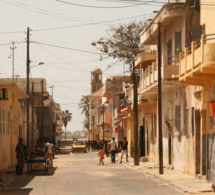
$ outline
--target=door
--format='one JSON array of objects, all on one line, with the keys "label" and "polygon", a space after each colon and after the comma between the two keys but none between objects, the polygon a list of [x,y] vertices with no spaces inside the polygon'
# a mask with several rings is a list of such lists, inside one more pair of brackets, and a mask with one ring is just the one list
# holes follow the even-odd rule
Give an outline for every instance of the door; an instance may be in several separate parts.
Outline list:
[{"label": "door", "polygon": [[168,65],[172,65],[172,39],[170,39],[167,43],[167,51],[168,61]]},{"label": "door", "polygon": [[196,155],[195,153],[196,159],[196,175],[200,173],[200,160],[201,154],[200,139],[201,138],[200,131],[200,112],[199,110],[195,110],[195,127],[196,125],[195,129],[196,137],[195,136],[196,140]]},{"label": "door", "polygon": [[140,126],[140,154],[141,158],[143,156],[145,156],[145,130],[144,126]]}]

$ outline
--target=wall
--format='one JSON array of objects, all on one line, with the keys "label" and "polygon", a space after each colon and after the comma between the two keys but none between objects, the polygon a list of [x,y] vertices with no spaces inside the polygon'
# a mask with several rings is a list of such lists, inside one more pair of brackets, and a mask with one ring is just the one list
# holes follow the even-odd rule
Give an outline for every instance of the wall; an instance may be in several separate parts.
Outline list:
[{"label": "wall", "polygon": [[[204,25],[205,23],[205,34],[214,34],[215,32],[214,19],[215,17],[214,6],[209,6],[211,5],[210,4],[213,5],[214,4],[214,0],[205,0],[202,2],[207,5],[203,5],[201,5],[201,6],[200,10],[201,9],[200,13],[201,13],[200,19],[201,25]],[[211,40],[214,42],[215,40]],[[208,6],[207,4],[209,4]]]},{"label": "wall", "polygon": [[[0,163],[0,169],[4,169],[16,163],[16,155],[15,148],[18,143],[18,129],[19,119],[18,121],[19,114],[18,110],[19,110],[18,100],[12,95],[10,91],[9,90],[8,95],[9,100],[1,100],[0,103],[0,113],[1,117],[0,122]],[[6,111],[7,113],[7,114],[4,118],[3,113],[3,109],[5,114]],[[8,112],[10,113],[10,120],[8,120]]]}]

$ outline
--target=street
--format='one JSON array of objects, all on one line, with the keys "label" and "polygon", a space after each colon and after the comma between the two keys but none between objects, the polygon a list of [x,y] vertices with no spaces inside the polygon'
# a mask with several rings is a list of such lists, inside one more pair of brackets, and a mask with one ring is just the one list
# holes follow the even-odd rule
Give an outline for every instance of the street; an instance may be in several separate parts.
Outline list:
[{"label": "street", "polygon": [[158,195],[182,194],[167,186],[166,186],[158,181],[157,182],[142,174],[127,168],[118,162],[115,164],[110,164],[110,157],[104,159],[105,165],[98,165],[98,158],[96,152],[82,153],[74,153],[74,154],[67,152],[67,153],[56,155],[56,159],[54,161],[54,169],[50,169],[48,176],[37,173],[29,176],[25,174],[17,181],[12,184],[17,185],[22,185],[23,187],[19,187],[12,191],[4,192],[1,194],[25,194],[38,195],[52,194],[57,195],[78,194],[82,195],[111,194],[123,195],[144,194],[160,194]]}]

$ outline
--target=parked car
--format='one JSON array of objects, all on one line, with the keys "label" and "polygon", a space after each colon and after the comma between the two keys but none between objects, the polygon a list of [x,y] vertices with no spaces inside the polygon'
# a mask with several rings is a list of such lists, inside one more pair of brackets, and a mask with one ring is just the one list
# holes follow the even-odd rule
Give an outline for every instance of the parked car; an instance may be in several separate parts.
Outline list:
[{"label": "parked car", "polygon": [[83,141],[74,141],[72,145],[72,150],[71,148],[72,153],[77,152],[82,152],[86,153],[87,151],[86,143]]}]

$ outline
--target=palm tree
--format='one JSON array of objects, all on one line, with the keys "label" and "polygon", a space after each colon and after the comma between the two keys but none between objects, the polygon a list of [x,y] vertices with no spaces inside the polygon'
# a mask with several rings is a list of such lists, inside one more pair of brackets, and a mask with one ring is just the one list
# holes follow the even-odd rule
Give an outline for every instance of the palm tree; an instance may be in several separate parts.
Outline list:
[{"label": "palm tree", "polygon": [[79,109],[82,109],[81,115],[82,114],[84,113],[85,115],[85,117],[87,120],[86,119],[87,123],[87,127],[89,130],[89,103],[88,96],[87,95],[83,95],[81,99],[79,104],[78,105]]},{"label": "palm tree", "polygon": [[65,129],[65,142],[66,140],[66,129],[68,122],[70,122],[72,119],[72,113],[69,112],[69,110],[67,110],[63,111],[63,113],[62,119]]}]

